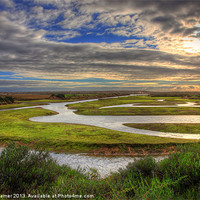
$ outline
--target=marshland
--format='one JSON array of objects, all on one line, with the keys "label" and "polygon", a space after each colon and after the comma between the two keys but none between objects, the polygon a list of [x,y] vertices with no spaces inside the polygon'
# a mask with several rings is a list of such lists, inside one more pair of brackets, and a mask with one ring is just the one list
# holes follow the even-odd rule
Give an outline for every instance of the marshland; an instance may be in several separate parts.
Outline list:
[{"label": "marshland", "polygon": [[[199,147],[198,138],[200,127],[198,123],[200,97],[196,94],[180,94],[179,96],[166,94],[141,94],[137,95],[116,93],[84,94],[68,94],[56,95],[48,94],[45,98],[40,96],[26,99],[18,94],[12,96],[13,102],[1,103],[0,108],[0,132],[1,146],[6,148],[1,155],[0,164],[2,169],[1,186],[2,193],[32,193],[36,194],[47,193],[52,195],[58,193],[79,194],[79,195],[90,194],[93,199],[152,199],[156,197],[161,199],[186,198],[195,199],[199,197],[198,189],[199,185],[198,177]],[[161,117],[171,116],[171,123],[152,122],[145,124],[145,117]],[[128,118],[137,116],[144,117],[142,123],[130,123]],[[121,131],[117,130],[117,120],[119,116],[124,117]],[[172,120],[177,117],[186,117],[187,124],[180,121],[176,123]],[[107,124],[104,128],[101,122],[98,117],[106,117]],[[110,172],[103,175],[98,165],[103,168],[107,167]],[[114,118],[115,128],[109,125],[109,119]],[[167,137],[167,133],[180,135],[184,137]],[[68,156],[67,162],[62,162],[62,154]],[[165,136],[156,136],[156,132],[164,132]],[[184,134],[198,137],[185,139]],[[157,156],[162,156],[161,161],[156,162]],[[56,153],[59,157],[61,165],[55,158]],[[93,169],[88,168],[91,159]],[[110,169],[108,163],[115,162]],[[126,132],[126,127],[134,130]],[[90,124],[93,118],[96,124]],[[35,150],[34,156],[29,150]],[[140,134],[133,132],[140,129]],[[154,132],[154,137],[148,131]],[[193,121],[187,120],[193,117]],[[84,159],[88,166],[84,165]],[[17,183],[20,187],[14,187]],[[192,102],[191,107],[187,104]],[[80,163],[77,159],[82,159]],[[75,118],[72,116],[80,116]]]}]

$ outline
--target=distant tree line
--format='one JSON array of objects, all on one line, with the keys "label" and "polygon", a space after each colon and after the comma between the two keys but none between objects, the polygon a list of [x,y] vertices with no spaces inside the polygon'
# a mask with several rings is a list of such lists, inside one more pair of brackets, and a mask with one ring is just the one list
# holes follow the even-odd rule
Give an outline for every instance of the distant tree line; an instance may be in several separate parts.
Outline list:
[{"label": "distant tree line", "polygon": [[122,92],[92,92],[94,93],[87,92],[89,93],[84,92],[82,93],[73,93],[75,94],[67,93],[69,94],[57,93],[59,94],[54,93],[50,95],[50,99],[54,99],[67,100],[78,100],[89,99],[96,98],[94,99],[101,98],[112,97],[116,96],[129,95],[130,93],[126,92],[128,93]]},{"label": "distant tree line", "polygon": [[65,95],[63,94],[51,94],[50,98],[54,98],[63,99],[64,100],[65,99]]},{"label": "distant tree line", "polygon": [[4,97],[0,96],[0,105],[5,104],[10,104],[14,103],[14,98],[11,96],[2,96]]}]

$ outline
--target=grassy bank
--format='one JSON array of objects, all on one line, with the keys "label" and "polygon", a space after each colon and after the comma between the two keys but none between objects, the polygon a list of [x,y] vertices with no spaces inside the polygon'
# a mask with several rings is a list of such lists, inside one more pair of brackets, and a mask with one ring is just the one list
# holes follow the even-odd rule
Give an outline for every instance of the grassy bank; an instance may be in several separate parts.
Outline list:
[{"label": "grassy bank", "polygon": [[11,104],[4,105],[0,105],[0,110],[14,108],[26,107],[33,106],[45,105],[49,103],[53,103],[66,102],[66,100],[49,100],[46,99],[42,100],[36,100],[20,101],[15,101],[15,103]]},{"label": "grassy bank", "polygon": [[57,199],[64,199],[62,195],[76,195],[85,199],[126,200],[131,199],[135,200],[142,199],[146,199],[150,200],[159,199],[165,200],[170,199],[177,199],[181,200],[186,199],[200,199],[200,176],[199,172],[200,166],[200,159],[199,155],[200,149],[200,145],[198,144],[190,146],[180,147],[178,153],[171,153],[168,158],[156,164],[153,158],[147,157],[129,164],[126,169],[120,171],[104,179],[100,179],[97,173],[84,174],[79,170],[73,170],[67,166],[59,166],[44,152],[30,154],[27,148],[16,146],[10,143],[5,152],[0,155],[0,169],[3,173],[0,174],[0,193],[7,194],[23,194],[23,197],[27,198],[29,194],[33,195],[42,194],[47,194],[52,200],[57,195]]},{"label": "grassy bank", "polygon": [[44,105],[47,103],[37,102],[19,102],[17,103],[4,105],[0,105],[0,110],[14,108],[26,107],[31,106]]},{"label": "grassy bank", "polygon": [[170,124],[172,123],[153,123],[155,124],[149,123],[140,124],[134,123],[131,123],[127,124],[123,124],[129,127],[141,129],[151,130],[156,131],[170,132],[179,133],[187,133],[196,134],[200,134],[200,124],[192,124],[176,123]]},{"label": "grassy bank", "polygon": [[0,139],[2,142],[10,140],[22,142],[32,146],[33,147],[42,146],[47,149],[57,151],[63,151],[67,152],[71,151],[78,152],[90,152],[95,149],[106,147],[118,146],[120,147],[124,145],[133,145],[131,146],[145,145],[170,144],[180,143],[195,142],[195,140],[190,140],[167,138],[156,137],[136,134],[125,133],[98,127],[82,125],[55,123],[45,123],[33,122],[29,121],[29,118],[37,116],[51,115],[55,114],[55,112],[47,110],[40,108],[33,108],[31,109],[14,110],[6,111],[1,111],[0,126]]},{"label": "grassy bank", "polygon": [[148,107],[150,108],[146,107],[120,107],[118,108],[114,108],[96,109],[87,109],[75,111],[76,114],[89,115],[200,115],[200,108],[179,107]]},{"label": "grassy bank", "polygon": [[[99,109],[99,108],[107,106],[126,104],[132,104],[136,103],[142,105],[173,105],[177,103],[185,103],[190,100],[187,100],[180,97],[159,97],[139,96],[132,96],[128,97],[123,97],[111,99],[101,99],[97,101],[92,102],[88,102],[68,105],[69,108],[73,109],[77,109],[76,114],[91,115],[196,115],[200,114],[200,108],[184,107],[121,107],[109,108]],[[157,101],[160,99],[165,99],[165,101]]]}]

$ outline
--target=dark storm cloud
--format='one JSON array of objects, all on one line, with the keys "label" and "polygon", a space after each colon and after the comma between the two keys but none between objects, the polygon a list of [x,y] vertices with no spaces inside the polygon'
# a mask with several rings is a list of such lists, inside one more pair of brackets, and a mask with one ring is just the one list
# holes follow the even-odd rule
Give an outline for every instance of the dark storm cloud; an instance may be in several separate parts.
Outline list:
[{"label": "dark storm cloud", "polygon": [[[39,42],[36,40],[32,40],[29,38],[26,43],[20,43],[16,40],[8,41],[0,40],[0,51],[3,50],[0,59],[0,64],[1,70],[11,70],[19,72],[27,71],[36,72],[52,73],[56,72],[68,74],[74,73],[101,72],[103,70],[116,73],[122,73],[122,76],[126,74],[126,70],[131,71],[129,74],[134,74],[139,77],[143,77],[142,72],[148,74],[147,71],[153,72],[157,74],[165,72],[166,74],[170,75],[179,69],[166,69],[159,66],[153,68],[151,65],[152,62],[156,62],[160,63],[165,62],[169,62],[175,65],[182,65],[199,66],[199,58],[194,59],[162,52],[149,50],[144,50],[122,49],[121,50],[105,49],[93,44],[70,44],[47,42]],[[150,64],[146,67],[134,64],[117,64],[125,62],[137,62],[141,63],[146,62]],[[123,74],[121,70],[118,70],[121,68],[124,72]]]},{"label": "dark storm cloud", "polygon": [[102,1],[98,3],[101,4],[104,6],[109,6],[113,8],[119,8],[123,9],[132,8],[139,8],[143,10],[143,13],[150,13],[146,11],[150,10],[152,11],[151,13],[153,13],[153,11],[156,11],[155,13],[159,13],[158,12],[166,14],[171,14],[176,13],[176,14],[182,11],[182,15],[190,17],[193,16],[199,16],[200,2],[200,1],[196,0],[123,0],[125,1],[117,0],[100,0]]},{"label": "dark storm cloud", "polygon": [[125,1],[117,0],[103,0],[98,4],[105,6],[111,7],[114,9],[125,9],[123,10],[132,9],[140,9],[140,17],[147,20],[149,22],[157,23],[161,25],[163,31],[167,31],[172,34],[179,33],[184,36],[192,34],[195,30],[199,29],[195,27],[189,27],[185,24],[194,24],[200,22],[199,12],[200,14],[200,1],[194,0],[123,0]]},{"label": "dark storm cloud", "polygon": [[[200,79],[200,69],[191,69],[193,70],[188,69],[184,69],[168,68],[160,66],[152,66],[154,65],[148,66],[133,65],[127,66],[129,65],[109,64],[96,64],[95,67],[95,69],[100,70],[105,70],[105,71],[114,73],[123,74],[124,77],[126,77],[126,79],[131,80],[143,79],[148,80],[156,79],[165,80],[169,79],[171,77],[180,77],[185,76],[189,78],[190,77],[195,77],[195,79]],[[91,67],[93,66],[92,64]]]}]

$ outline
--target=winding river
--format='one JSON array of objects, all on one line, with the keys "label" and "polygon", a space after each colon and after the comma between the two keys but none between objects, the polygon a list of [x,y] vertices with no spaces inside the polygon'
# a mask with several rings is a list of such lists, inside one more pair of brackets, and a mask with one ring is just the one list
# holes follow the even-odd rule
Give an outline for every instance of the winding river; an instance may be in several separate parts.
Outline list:
[{"label": "winding river", "polygon": [[[50,103],[49,105],[39,106],[45,109],[56,111],[59,114],[51,116],[42,116],[30,118],[31,121],[42,122],[50,122],[54,123],[56,122],[67,123],[80,124],[96,126],[114,130],[119,131],[131,133],[141,134],[153,136],[166,137],[174,138],[191,139],[200,139],[200,134],[193,134],[169,133],[157,131],[144,130],[140,129],[132,128],[122,125],[128,123],[200,123],[200,115],[152,115],[118,116],[101,116],[79,115],[75,114],[73,109],[68,109],[66,105],[73,104],[83,102],[95,101],[99,99],[94,99],[92,100],[86,100],[73,102],[55,103]],[[165,107],[173,107],[177,106],[200,107],[193,104],[192,102],[187,104],[174,105],[164,106]],[[150,106],[134,105],[128,104],[126,106],[145,107],[164,107],[162,106]],[[109,106],[112,107],[125,107],[123,104],[118,106]]]},{"label": "winding river", "polygon": [[[55,122],[79,124],[91,125],[124,132],[164,137],[176,138],[193,139],[200,139],[200,134],[191,134],[169,133],[137,129],[128,127],[123,125],[125,123],[200,123],[200,115],[155,115],[147,116],[149,115],[131,116],[100,116],[78,115],[74,113],[74,110],[66,108],[66,105],[83,102],[95,101],[99,99],[94,99],[92,100],[86,100],[73,102],[55,103],[51,103],[47,105],[34,106],[18,108],[10,109],[6,110],[15,110],[29,108],[39,107],[57,112],[59,114],[51,116],[42,116],[38,117],[30,118],[31,121],[40,122],[50,122],[55,123]],[[126,157],[99,157],[87,156],[83,154],[59,154],[51,153],[51,156],[60,164],[66,164],[74,169],[81,168],[89,172],[91,167],[97,170],[101,177],[105,177],[112,172],[116,172],[120,168],[125,168],[129,162],[134,162],[134,160],[140,158]],[[126,105],[110,106],[109,107],[161,107],[163,106],[143,106],[135,104],[124,104]],[[187,104],[171,105],[163,107],[183,106],[196,107],[200,107],[188,102]],[[166,157],[157,157],[156,160],[158,161]]]}]

